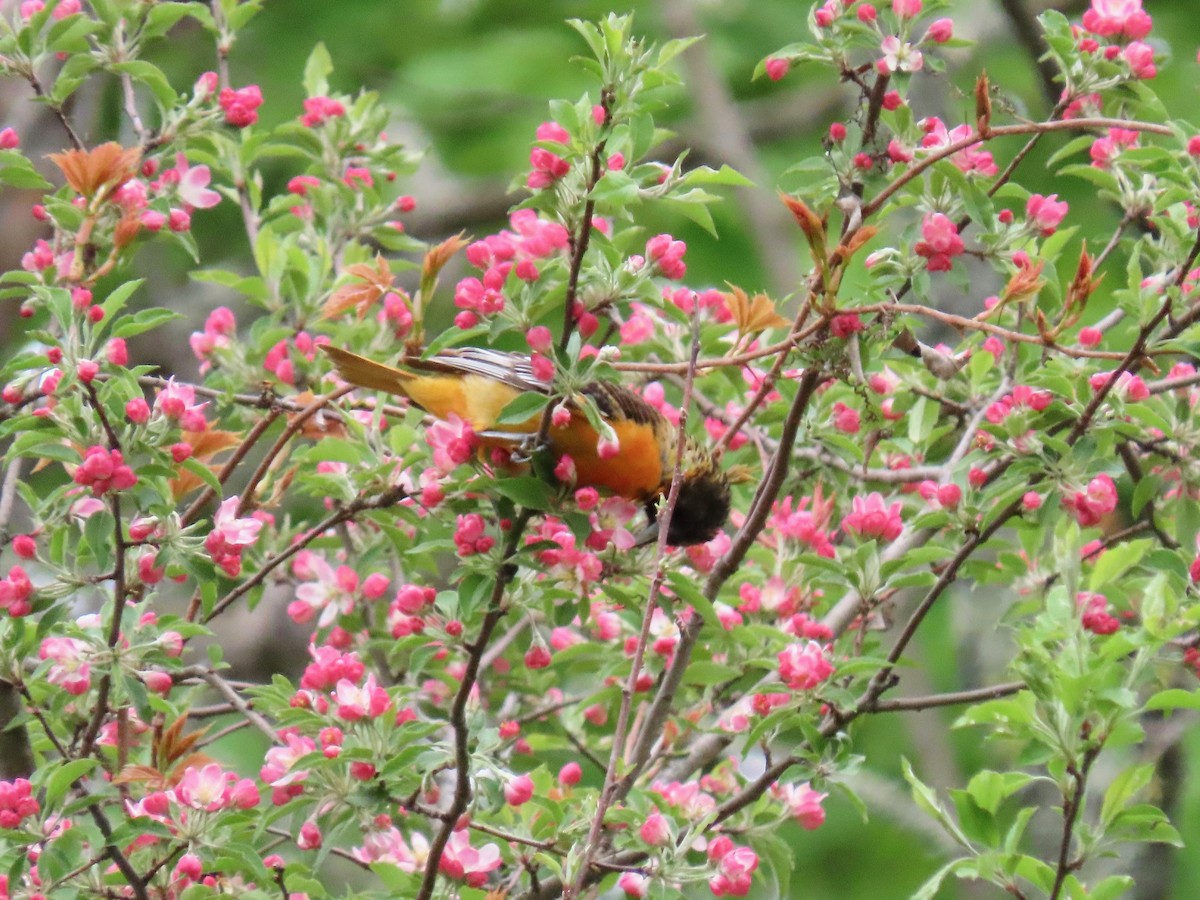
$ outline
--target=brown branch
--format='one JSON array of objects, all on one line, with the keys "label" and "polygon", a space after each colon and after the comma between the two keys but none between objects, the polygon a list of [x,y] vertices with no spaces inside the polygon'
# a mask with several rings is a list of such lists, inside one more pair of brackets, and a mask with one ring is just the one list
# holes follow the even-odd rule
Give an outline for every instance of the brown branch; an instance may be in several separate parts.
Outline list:
[{"label": "brown branch", "polygon": [[986,136],[975,132],[961,139],[939,147],[904,171],[862,207],[862,216],[865,221],[900,189],[936,163],[972,146],[1000,137],[1027,134],[1038,134],[1067,130],[1084,130],[1096,128],[1119,128],[1171,137],[1174,133],[1169,127],[1155,123],[1104,117],[1094,117],[990,127]]},{"label": "brown branch", "polygon": [[1017,693],[1026,687],[1025,682],[1011,682],[987,687],[933,695],[877,701],[872,711],[877,713],[903,711],[919,711],[933,708],[974,703],[997,699]]},{"label": "brown branch", "polygon": [[1057,900],[1061,893],[1066,876],[1079,865],[1070,861],[1070,853],[1074,828],[1084,803],[1087,780],[1091,768],[1099,754],[1102,744],[1086,748],[1081,765],[1077,767],[1069,762],[1067,770],[1072,779],[1073,788],[1064,792],[1063,803],[1063,826],[1054,884],[1048,900]]},{"label": "brown branch", "polygon": [[276,441],[268,451],[252,475],[242,493],[236,515],[242,517],[253,507],[255,490],[267,473],[278,456],[294,436],[301,431],[305,423],[318,412],[333,401],[354,390],[354,385],[345,385],[330,393],[316,398],[292,419]]},{"label": "brown branch", "polygon": [[486,613],[475,641],[465,645],[468,652],[466,665],[451,708],[450,723],[453,734],[455,785],[450,807],[443,813],[446,817],[431,842],[417,900],[430,900],[435,889],[441,860],[449,839],[471,799],[470,746],[470,732],[466,717],[466,707],[479,675],[481,659],[496,626],[507,611],[504,601],[504,592],[516,574],[514,559],[526,527],[532,516],[532,510],[522,508],[512,523],[505,546],[501,565],[494,582]]},{"label": "brown branch", "polygon": [[[266,431],[283,412],[283,408],[273,404],[264,416],[260,417],[217,474],[217,479],[220,484],[224,485],[237,467]],[[214,496],[216,492],[212,487],[206,485],[204,489],[189,506],[180,518],[180,528],[185,527],[198,515],[200,511]]]},{"label": "brown branch", "polygon": [[[621,790],[617,777],[617,771],[627,734],[633,701],[650,637],[654,611],[657,607],[666,573],[668,535],[683,479],[683,454],[687,439],[686,429],[700,350],[699,304],[695,304],[692,313],[692,341],[688,372],[683,391],[676,434],[672,477],[664,510],[658,521],[655,571],[649,590],[640,631],[629,673],[622,690],[622,697],[605,777],[573,884],[564,890],[564,899],[581,894],[592,860],[598,851],[606,812]],[[639,734],[632,771],[640,770],[643,751],[658,735],[652,731],[653,718],[648,717]]]},{"label": "brown branch", "polygon": [[52,101],[46,93],[37,77],[30,68],[25,74],[26,78],[34,92],[35,96],[44,101],[45,105],[52,111],[63,127],[73,147],[78,150],[86,150],[86,146],[75,130],[68,117],[62,104]]}]

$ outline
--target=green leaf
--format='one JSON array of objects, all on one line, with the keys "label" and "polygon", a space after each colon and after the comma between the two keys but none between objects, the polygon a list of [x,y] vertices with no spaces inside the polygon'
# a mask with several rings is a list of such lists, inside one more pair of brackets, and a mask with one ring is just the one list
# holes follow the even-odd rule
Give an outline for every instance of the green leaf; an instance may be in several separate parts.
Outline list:
[{"label": "green leaf", "polygon": [[1090,581],[1093,590],[1101,591],[1105,585],[1118,582],[1127,571],[1137,565],[1154,543],[1149,538],[1127,542],[1111,547],[1096,560]]},{"label": "green leaf", "polygon": [[[527,425],[544,410],[549,401],[548,395],[532,391],[526,391],[516,397],[505,406],[496,419],[495,425]],[[515,435],[514,439],[520,437]]]},{"label": "green leaf", "polygon": [[168,322],[183,318],[180,313],[161,308],[151,308],[139,311],[133,315],[121,317],[114,325],[112,332],[114,337],[125,338],[135,336],[152,330]]},{"label": "green leaf", "polygon": [[1160,691],[1151,696],[1145,704],[1144,709],[1170,711],[1182,709],[1200,710],[1200,691],[1192,691],[1176,688]]},{"label": "green leaf", "polygon": [[143,283],[144,279],[136,279],[122,284],[109,293],[102,306],[105,320],[114,322],[114,317],[128,302],[131,296]]},{"label": "green leaf", "polygon": [[98,764],[98,760],[91,758],[84,758],[66,762],[57,768],[48,778],[46,784],[46,807],[51,808],[55,807],[74,782],[91,772]]},{"label": "green leaf", "polygon": [[1003,800],[1032,781],[1032,776],[1018,772],[1000,773],[989,770],[983,770],[971,778],[967,790],[981,809],[994,814]]},{"label": "green leaf", "polygon": [[331,57],[323,42],[318,42],[310,54],[306,63],[302,81],[307,97],[323,96],[329,93],[328,75],[333,71],[333,65]]},{"label": "green leaf", "polygon": [[203,483],[214,491],[219,498],[222,492],[222,486],[216,475],[209,466],[193,458],[189,458],[181,464],[183,468],[200,479]]},{"label": "green leaf", "polygon": [[1138,518],[1148,502],[1159,497],[1162,480],[1160,476],[1147,472],[1137,483],[1131,499],[1131,514]]},{"label": "green leaf", "polygon": [[1146,787],[1154,776],[1154,764],[1125,767],[1115,777],[1105,792],[1100,818],[1102,825],[1107,828],[1126,808],[1133,797]]},{"label": "green leaf", "polygon": [[1126,875],[1113,875],[1104,879],[1090,888],[1087,894],[1088,900],[1111,900],[1124,894],[1135,884],[1134,879]]},{"label": "green leaf", "polygon": [[46,190],[51,186],[34,168],[31,162],[18,151],[0,151],[0,182],[14,187],[23,189]]},{"label": "green leaf", "polygon": [[144,60],[131,60],[110,65],[110,69],[115,72],[128,75],[135,80],[147,86],[163,108],[170,108],[177,102],[178,96],[170,84],[162,70],[156,66]]},{"label": "green leaf", "polygon": [[713,662],[701,661],[692,663],[687,667],[684,677],[685,683],[701,686],[709,686],[735,680],[744,674],[743,670],[738,668]]},{"label": "green leaf", "polygon": [[[707,166],[699,166],[687,172],[680,181],[683,185],[724,185],[754,187],[755,183],[728,165],[722,165],[719,169],[715,170]],[[822,166],[827,170],[827,163],[822,159]]]},{"label": "green leaf", "polygon": [[501,495],[524,507],[537,510],[546,510],[551,508],[553,504],[549,486],[539,478],[531,476],[521,477],[500,478],[494,484],[494,490]]}]

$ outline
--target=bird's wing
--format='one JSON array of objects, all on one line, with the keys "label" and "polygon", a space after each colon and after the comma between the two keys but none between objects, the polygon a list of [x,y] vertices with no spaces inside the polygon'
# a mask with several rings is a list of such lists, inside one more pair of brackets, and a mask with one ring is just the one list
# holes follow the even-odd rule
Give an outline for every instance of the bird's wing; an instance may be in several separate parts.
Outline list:
[{"label": "bird's wing", "polygon": [[520,391],[548,393],[549,383],[536,378],[528,355],[475,347],[445,349],[429,359],[406,359],[405,364],[411,368],[431,372],[474,374],[512,387]]}]

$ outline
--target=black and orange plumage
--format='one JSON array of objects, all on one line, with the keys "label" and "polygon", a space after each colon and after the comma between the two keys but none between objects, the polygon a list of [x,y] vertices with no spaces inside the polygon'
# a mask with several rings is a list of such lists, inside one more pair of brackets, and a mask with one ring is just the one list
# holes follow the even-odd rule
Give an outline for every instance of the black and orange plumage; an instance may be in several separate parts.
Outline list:
[{"label": "black and orange plumage", "polygon": [[[548,385],[534,377],[529,356],[480,348],[447,349],[430,358],[406,357],[398,369],[328,345],[324,349],[335,364],[341,377],[354,385],[402,396],[437,418],[447,419],[453,414],[469,424],[487,446],[513,446],[537,433],[541,415],[522,423],[498,425],[502,410],[523,392],[548,393]],[[636,392],[616,382],[592,381],[579,391],[591,400],[618,440],[618,452],[602,457],[598,448],[600,437],[577,402],[568,398],[569,422],[549,429],[546,440],[553,454],[572,457],[578,485],[595,487],[644,504],[653,523],[658,500],[668,492],[679,453],[678,430]],[[679,547],[708,541],[719,531],[728,517],[731,501],[730,480],[714,454],[685,435],[682,450],[682,475],[678,496],[668,530],[668,543]]]}]

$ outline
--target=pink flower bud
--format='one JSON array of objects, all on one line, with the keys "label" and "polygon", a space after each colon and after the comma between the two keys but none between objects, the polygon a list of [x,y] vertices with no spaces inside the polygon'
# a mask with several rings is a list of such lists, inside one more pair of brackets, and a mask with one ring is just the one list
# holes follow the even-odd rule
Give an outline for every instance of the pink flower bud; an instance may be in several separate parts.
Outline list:
[{"label": "pink flower bud", "polygon": [[528,802],[534,795],[534,783],[528,774],[522,774],[506,782],[503,789],[506,802],[510,805],[516,807]]},{"label": "pink flower bud", "polygon": [[929,38],[937,43],[944,43],[951,39],[953,32],[953,21],[949,18],[939,18],[929,25],[926,33]]},{"label": "pink flower bud", "polygon": [[652,846],[663,846],[670,840],[670,829],[665,817],[656,811],[648,816],[639,830],[639,835],[644,842]]},{"label": "pink flower bud", "polygon": [[768,57],[764,64],[765,71],[769,79],[773,81],[779,81],[786,76],[790,68],[790,61],[784,58],[774,57]]},{"label": "pink flower bud", "polygon": [[562,766],[558,775],[558,782],[564,786],[569,787],[579,783],[582,777],[582,769],[578,762],[570,762]]}]

